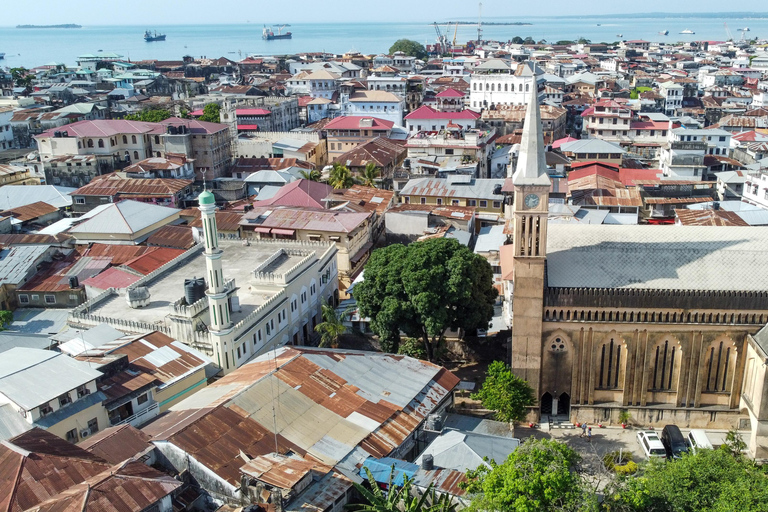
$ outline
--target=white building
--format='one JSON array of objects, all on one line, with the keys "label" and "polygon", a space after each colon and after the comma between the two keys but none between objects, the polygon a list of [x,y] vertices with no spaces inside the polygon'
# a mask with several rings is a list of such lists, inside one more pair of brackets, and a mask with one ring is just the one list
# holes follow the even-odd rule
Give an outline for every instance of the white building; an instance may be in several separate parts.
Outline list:
[{"label": "white building", "polygon": [[768,172],[754,172],[749,174],[744,184],[742,200],[762,207],[763,208],[768,209]]},{"label": "white building", "polygon": [[340,75],[326,70],[318,70],[312,72],[302,71],[291,77],[287,82],[288,88],[292,94],[307,94],[315,98],[333,99],[334,94],[338,92],[339,86]]},{"label": "white building", "polygon": [[391,92],[376,90],[369,90],[365,91],[357,91],[352,93],[345,99],[343,107],[345,115],[350,116],[372,116],[390,121],[399,126],[403,125],[403,114],[405,103],[404,99]]},{"label": "white building", "polygon": [[729,156],[731,143],[731,133],[725,130],[719,129],[692,129],[678,128],[670,131],[669,141],[690,142],[705,142],[707,146],[706,154],[722,156]]},{"label": "white building", "polygon": [[13,131],[10,122],[14,112],[14,108],[10,106],[0,106],[0,150],[10,149],[13,144]]},{"label": "white building", "polygon": [[676,110],[677,109],[682,107],[682,103],[684,87],[680,85],[670,81],[659,84],[659,94],[665,97],[664,109],[664,113],[668,115],[674,115]]},{"label": "white building", "polygon": [[535,63],[527,62],[512,67],[508,62],[499,59],[490,59],[476,67],[471,79],[469,108],[478,111],[484,108],[493,108],[497,105],[526,105],[530,95],[531,87],[536,87],[536,77],[534,71]]},{"label": "white building", "polygon": [[[70,325],[82,328],[104,323],[132,332],[145,332],[157,330],[206,354],[226,374],[258,355],[285,344],[303,345],[314,335],[314,327],[321,321],[321,304],[326,301],[334,302],[338,296],[338,280],[337,249],[335,244],[322,242],[301,242],[277,239],[272,241],[226,240],[219,236],[216,224],[214,196],[206,190],[199,199],[203,223],[202,234],[196,235],[202,242],[154,272],[136,282],[123,291],[109,290],[72,311],[68,320]],[[197,276],[204,277],[204,284],[187,294],[185,280]],[[275,235],[286,235],[288,230],[272,229]]]}]

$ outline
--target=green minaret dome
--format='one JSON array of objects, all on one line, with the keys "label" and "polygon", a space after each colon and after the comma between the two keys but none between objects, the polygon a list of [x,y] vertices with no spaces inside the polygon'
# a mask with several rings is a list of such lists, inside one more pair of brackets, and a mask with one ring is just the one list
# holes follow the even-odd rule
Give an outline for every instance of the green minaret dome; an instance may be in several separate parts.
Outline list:
[{"label": "green minaret dome", "polygon": [[206,190],[205,190],[199,195],[198,200],[200,205],[213,204],[215,204],[215,200],[214,196],[210,191]]}]

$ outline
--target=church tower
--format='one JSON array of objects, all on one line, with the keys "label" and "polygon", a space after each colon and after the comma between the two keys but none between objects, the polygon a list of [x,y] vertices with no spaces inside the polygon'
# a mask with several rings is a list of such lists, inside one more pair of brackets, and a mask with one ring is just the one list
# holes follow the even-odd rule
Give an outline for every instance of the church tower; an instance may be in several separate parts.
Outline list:
[{"label": "church tower", "polygon": [[223,275],[222,260],[223,251],[218,247],[218,233],[215,215],[216,209],[214,196],[210,191],[204,190],[198,198],[202,219],[204,238],[208,288],[206,294],[208,298],[210,319],[209,329],[216,359],[219,366],[226,372],[236,366],[235,360],[229,361],[225,338],[232,330],[231,314],[228,296]]},{"label": "church tower", "polygon": [[514,374],[526,380],[534,390],[537,400],[539,399],[542,347],[542,315],[545,278],[546,245],[548,214],[548,202],[551,183],[547,170],[537,89],[534,85],[528,105],[517,164],[512,179],[514,187],[514,199],[512,214],[514,224],[513,239],[514,255],[513,268],[512,325],[511,367]]}]

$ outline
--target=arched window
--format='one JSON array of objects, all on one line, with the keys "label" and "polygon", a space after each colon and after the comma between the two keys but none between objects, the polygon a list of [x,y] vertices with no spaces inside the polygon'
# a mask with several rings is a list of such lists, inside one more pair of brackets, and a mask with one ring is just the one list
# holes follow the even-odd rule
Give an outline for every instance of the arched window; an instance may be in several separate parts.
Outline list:
[{"label": "arched window", "polygon": [[473,90],[476,91],[477,91],[477,83],[474,83],[473,86]]},{"label": "arched window", "polygon": [[519,84],[518,91],[521,92],[522,92],[523,88],[523,84],[521,84],[523,83]]},{"label": "arched window", "polygon": [[93,140],[91,139],[89,139],[87,143],[87,145],[89,148],[93,148],[94,147]]},{"label": "arched window", "polygon": [[160,144],[160,140],[158,135],[155,135],[155,144]]},{"label": "arched window", "polygon": [[529,86],[531,85],[526,83],[525,86],[525,91],[528,92],[529,92]]},{"label": "arched window", "polygon": [[623,360],[626,356],[622,350],[622,344],[618,342],[612,337],[610,340],[602,345],[600,356],[600,365],[598,385],[599,388],[610,389],[619,388],[621,383],[620,376],[622,369]]},{"label": "arched window", "polygon": [[100,148],[104,148],[104,143],[103,139],[99,139],[98,142],[98,147]]},{"label": "arched window", "polygon": [[132,135],[131,140],[132,140],[132,144],[136,144],[137,143],[137,139],[135,135]]},{"label": "arched window", "polygon": [[138,160],[139,159],[139,155],[138,151],[134,151],[133,154],[135,160]]},{"label": "arched window", "polygon": [[506,82],[504,85],[504,92],[508,92],[508,85]]},{"label": "arched window", "polygon": [[495,90],[495,84],[491,84],[491,92],[494,92]]},{"label": "arched window", "polygon": [[736,357],[735,344],[720,340],[712,343],[705,355],[706,373],[707,378],[704,391],[723,392],[730,392],[733,378]]},{"label": "arched window", "polygon": [[679,347],[676,343],[667,339],[657,345],[651,354],[653,362],[653,370],[651,386],[651,390],[663,390],[668,391],[676,389],[677,379],[679,372],[681,353]]}]

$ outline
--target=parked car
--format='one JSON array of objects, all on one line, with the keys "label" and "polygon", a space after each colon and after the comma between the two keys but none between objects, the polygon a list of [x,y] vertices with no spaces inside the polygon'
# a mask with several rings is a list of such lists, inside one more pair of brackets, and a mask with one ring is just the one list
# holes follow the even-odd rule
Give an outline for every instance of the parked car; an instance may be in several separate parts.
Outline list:
[{"label": "parked car", "polygon": [[667,453],[667,457],[676,458],[680,458],[683,454],[688,452],[688,445],[685,438],[679,428],[675,425],[667,425],[662,429],[661,441]]},{"label": "parked car", "polygon": [[704,430],[700,429],[694,429],[689,432],[687,438],[687,442],[690,449],[693,453],[697,453],[698,450],[703,449],[713,449],[713,446],[710,441]]},{"label": "parked car", "polygon": [[643,451],[648,458],[666,458],[667,455],[664,446],[655,431],[641,431],[637,433],[637,439]]}]

